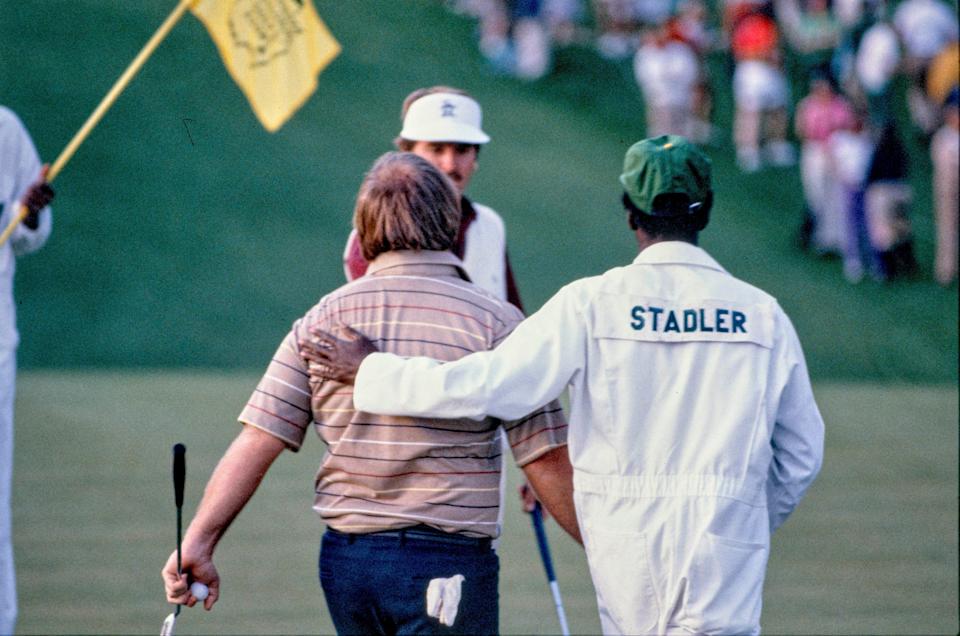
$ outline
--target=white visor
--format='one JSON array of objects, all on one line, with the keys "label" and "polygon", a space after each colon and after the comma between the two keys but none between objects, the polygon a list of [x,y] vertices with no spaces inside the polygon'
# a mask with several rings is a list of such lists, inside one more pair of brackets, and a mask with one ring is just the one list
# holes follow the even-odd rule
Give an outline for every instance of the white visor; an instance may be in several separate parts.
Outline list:
[{"label": "white visor", "polygon": [[475,144],[484,144],[490,141],[490,137],[481,129],[482,113],[479,104],[474,100],[466,96],[449,93],[434,93],[422,97],[411,104],[404,119],[400,137],[412,141],[449,142]]}]

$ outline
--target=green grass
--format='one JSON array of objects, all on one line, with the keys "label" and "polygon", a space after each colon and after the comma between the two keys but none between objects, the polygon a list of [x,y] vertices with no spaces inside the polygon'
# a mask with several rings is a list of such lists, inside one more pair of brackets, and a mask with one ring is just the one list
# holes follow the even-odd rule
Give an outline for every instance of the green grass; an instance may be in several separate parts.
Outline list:
[{"label": "green grass", "polygon": [[[170,472],[172,444],[181,440],[188,448],[185,516],[189,521],[211,470],[238,429],[234,418],[257,380],[255,374],[70,372],[23,372],[19,386],[14,494],[14,540],[18,566],[21,617],[17,633],[156,633],[167,612],[158,571],[175,544],[175,519]],[[958,399],[956,387],[819,384],[814,388],[829,429],[824,471],[797,512],[774,537],[765,602],[764,629],[771,634],[934,634],[957,633]],[[189,609],[178,620],[178,633],[332,633],[315,572],[321,526],[311,509],[313,476],[323,448],[315,438],[298,454],[283,454],[222,542],[216,558],[223,580],[223,598],[211,614]],[[501,556],[501,628],[507,634],[556,634],[557,624],[528,521],[510,499]],[[557,573],[574,633],[597,633],[599,624],[584,554],[551,523],[549,529]]]},{"label": "green grass", "polygon": [[[197,367],[223,370],[261,368],[291,322],[343,279],[339,258],[360,176],[397,133],[399,103],[412,88],[439,83],[460,85],[474,92],[483,104],[492,143],[484,149],[471,193],[505,215],[518,282],[529,309],[536,309],[564,283],[632,260],[636,248],[618,209],[617,176],[625,149],[644,134],[643,107],[628,64],[602,62],[588,47],[560,51],[554,75],[531,85],[489,75],[474,47],[472,21],[452,16],[435,0],[317,0],[316,5],[345,50],[322,75],[318,91],[293,120],[274,136],[263,131],[222,65],[206,32],[190,15],[178,25],[57,180],[55,235],[41,254],[20,260],[17,283],[24,367]],[[957,289],[941,290],[929,280],[932,249],[929,157],[914,144],[915,226],[923,279],[883,286],[868,281],[855,288],[843,282],[838,263],[814,260],[794,250],[791,238],[802,212],[797,170],[774,170],[743,177],[731,163],[729,75],[721,57],[710,62],[721,139],[710,152],[716,164],[717,208],[703,243],[729,270],[775,294],[796,323],[815,379],[957,382]],[[0,99],[21,114],[47,161],[57,155],[175,3],[120,3],[97,0],[0,3],[0,23],[17,37],[0,38]]]}]

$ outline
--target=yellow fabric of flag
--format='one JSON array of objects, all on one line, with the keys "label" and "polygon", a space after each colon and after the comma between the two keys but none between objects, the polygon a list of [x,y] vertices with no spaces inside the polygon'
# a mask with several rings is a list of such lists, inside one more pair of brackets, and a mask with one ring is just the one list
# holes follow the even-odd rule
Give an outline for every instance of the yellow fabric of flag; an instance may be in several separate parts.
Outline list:
[{"label": "yellow fabric of flag", "polygon": [[268,131],[275,132],[297,111],[316,89],[318,74],[340,53],[341,47],[317,14],[311,0],[197,0],[191,7],[191,11],[203,23],[217,47],[227,69],[246,97],[259,120]]}]

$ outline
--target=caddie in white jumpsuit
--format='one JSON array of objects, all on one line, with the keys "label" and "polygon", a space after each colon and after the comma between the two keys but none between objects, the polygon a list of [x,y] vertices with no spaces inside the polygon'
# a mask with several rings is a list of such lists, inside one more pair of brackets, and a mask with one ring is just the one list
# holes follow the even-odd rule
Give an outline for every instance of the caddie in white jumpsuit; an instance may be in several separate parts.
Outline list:
[{"label": "caddie in white jumpsuit", "polygon": [[[791,323],[773,297],[727,273],[695,240],[708,221],[712,198],[709,160],[682,137],[665,136],[636,143],[627,153],[621,182],[631,227],[636,233],[641,252],[632,264],[568,284],[493,351],[470,355],[449,364],[377,353],[367,356],[355,377],[354,407],[367,412],[438,417],[518,417],[570,388],[569,450],[574,468],[575,500],[605,634],[752,634],[759,633],[762,590],[772,533],[796,507],[821,466],[824,426],[814,400],[801,347]],[[336,377],[347,348],[353,345],[356,370],[360,340],[317,333],[329,377]]]},{"label": "caddie in white jumpsuit", "polygon": [[19,118],[7,108],[0,106],[0,233],[5,229],[18,211],[22,201],[31,212],[0,248],[0,635],[12,634],[16,623],[17,603],[12,543],[11,505],[14,433],[13,424],[16,366],[16,350],[20,339],[17,331],[13,288],[16,259],[42,247],[50,233],[52,224],[51,213],[46,206],[54,194],[41,176],[41,164],[31,139]]}]

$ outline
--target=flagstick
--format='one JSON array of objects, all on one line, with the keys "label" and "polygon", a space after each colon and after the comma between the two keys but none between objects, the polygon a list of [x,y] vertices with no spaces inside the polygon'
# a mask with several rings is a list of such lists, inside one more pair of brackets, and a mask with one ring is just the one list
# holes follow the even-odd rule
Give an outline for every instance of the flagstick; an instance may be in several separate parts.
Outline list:
[{"label": "flagstick", "polygon": [[[178,5],[154,34],[120,77],[98,106],[53,163],[47,175],[47,182],[52,182],[94,128],[143,66],[156,49],[195,0],[180,0]],[[6,242],[13,231],[29,213],[27,206],[21,204],[17,213],[0,236],[0,247]]]}]

